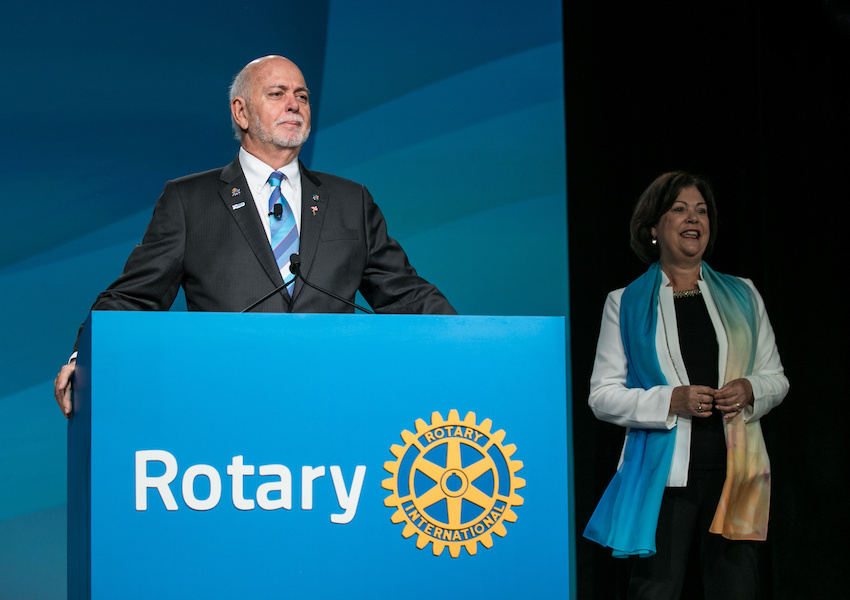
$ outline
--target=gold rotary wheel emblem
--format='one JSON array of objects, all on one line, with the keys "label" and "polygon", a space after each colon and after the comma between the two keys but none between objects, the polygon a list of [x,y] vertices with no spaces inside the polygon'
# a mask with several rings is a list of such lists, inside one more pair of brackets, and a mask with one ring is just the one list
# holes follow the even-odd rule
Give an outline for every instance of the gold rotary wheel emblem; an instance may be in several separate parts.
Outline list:
[{"label": "gold rotary wheel emblem", "polygon": [[447,546],[452,557],[457,558],[462,547],[471,555],[475,555],[479,541],[488,549],[493,545],[492,533],[504,538],[507,532],[504,522],[514,523],[518,517],[511,508],[522,505],[523,499],[515,491],[525,486],[525,481],[515,475],[523,466],[522,461],[510,460],[516,449],[513,445],[503,445],[505,431],[491,432],[492,423],[488,418],[477,425],[475,413],[469,412],[462,421],[453,408],[445,421],[437,411],[432,414],[430,425],[420,418],[416,422],[416,434],[406,430],[401,433],[405,446],[393,445],[391,451],[397,460],[384,463],[384,469],[392,475],[381,484],[393,493],[384,500],[385,506],[397,508],[391,519],[394,524],[405,523],[401,534],[407,539],[417,534],[416,546],[421,549],[431,542],[434,555],[440,555]]}]

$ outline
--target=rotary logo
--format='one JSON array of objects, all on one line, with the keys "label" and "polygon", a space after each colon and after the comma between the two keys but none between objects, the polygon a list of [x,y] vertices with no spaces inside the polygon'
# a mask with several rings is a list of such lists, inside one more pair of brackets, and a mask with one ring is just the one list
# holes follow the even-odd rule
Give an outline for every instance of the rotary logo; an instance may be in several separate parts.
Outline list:
[{"label": "rotary logo", "polygon": [[384,467],[392,476],[382,482],[382,487],[393,492],[384,501],[385,506],[398,508],[391,519],[394,524],[404,523],[402,534],[406,539],[418,534],[416,545],[421,550],[430,542],[437,557],[447,546],[451,556],[457,559],[463,546],[469,555],[476,554],[478,542],[489,548],[493,545],[492,533],[504,538],[507,532],[504,522],[513,523],[518,519],[512,508],[523,504],[523,500],[515,491],[525,486],[525,481],[515,475],[523,466],[522,461],[510,460],[517,447],[503,444],[505,433],[503,429],[491,434],[492,423],[488,418],[477,425],[475,413],[469,412],[461,422],[457,410],[452,409],[445,421],[437,411],[432,414],[430,426],[421,419],[416,420],[416,434],[406,430],[400,434],[405,446],[393,445],[390,450],[397,460],[385,462]]}]

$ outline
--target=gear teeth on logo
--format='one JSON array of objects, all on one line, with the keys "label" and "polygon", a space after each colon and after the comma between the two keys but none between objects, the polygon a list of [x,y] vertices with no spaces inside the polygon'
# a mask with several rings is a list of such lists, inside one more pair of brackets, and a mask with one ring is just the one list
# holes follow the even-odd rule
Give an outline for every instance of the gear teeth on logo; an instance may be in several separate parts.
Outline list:
[{"label": "gear teeth on logo", "polygon": [[462,547],[471,555],[476,555],[478,542],[488,549],[493,546],[492,533],[502,538],[508,533],[504,523],[514,523],[518,518],[512,508],[523,505],[524,499],[515,492],[526,485],[526,481],[515,474],[524,467],[520,460],[510,460],[517,450],[515,445],[502,445],[506,434],[502,429],[493,433],[490,418],[476,424],[476,413],[468,412],[462,421],[457,410],[451,409],[445,421],[439,412],[432,412],[430,425],[420,418],[415,421],[415,433],[405,430],[400,434],[404,445],[392,445],[390,451],[397,460],[384,462],[384,469],[392,476],[382,481],[382,487],[392,492],[384,501],[385,506],[397,508],[390,520],[396,524],[404,523],[401,536],[409,538],[417,534],[416,547],[422,550],[431,542],[433,554],[438,557],[447,546],[453,559],[459,557]]}]

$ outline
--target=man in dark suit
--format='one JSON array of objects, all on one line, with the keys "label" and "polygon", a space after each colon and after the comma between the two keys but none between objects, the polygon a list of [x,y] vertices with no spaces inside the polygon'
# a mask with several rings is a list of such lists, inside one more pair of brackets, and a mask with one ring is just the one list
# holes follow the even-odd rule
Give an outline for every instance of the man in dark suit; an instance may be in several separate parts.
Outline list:
[{"label": "man in dark suit", "polygon": [[[296,159],[310,132],[310,96],[302,72],[285,57],[269,56],[251,62],[235,77],[230,94],[233,126],[241,145],[238,157],[227,167],[168,181],[141,242],[131,254],[120,277],[97,298],[91,310],[168,310],[182,285],[189,310],[237,312],[259,302],[252,310],[267,312],[353,313],[352,306],[305,284],[290,273],[289,253],[296,249],[307,281],[352,302],[358,289],[377,313],[456,314],[444,296],[432,285],[417,275],[399,244],[388,236],[383,216],[364,186],[335,176],[309,171]],[[63,367],[55,381],[55,397],[65,416],[71,416],[70,386],[74,360]]]}]

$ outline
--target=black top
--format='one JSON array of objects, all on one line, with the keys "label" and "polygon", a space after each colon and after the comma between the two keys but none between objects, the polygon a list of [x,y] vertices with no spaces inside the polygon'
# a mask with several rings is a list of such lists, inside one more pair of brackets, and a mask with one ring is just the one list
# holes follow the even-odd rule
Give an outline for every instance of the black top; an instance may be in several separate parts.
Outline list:
[{"label": "black top", "polygon": [[[674,299],[678,328],[679,341],[683,359],[691,385],[703,385],[717,389],[719,376],[718,367],[719,350],[715,332],[703,298],[699,296]],[[692,426],[690,468],[705,469],[724,469],[726,465],[726,447],[721,413],[715,409],[709,418],[692,417]]]}]

